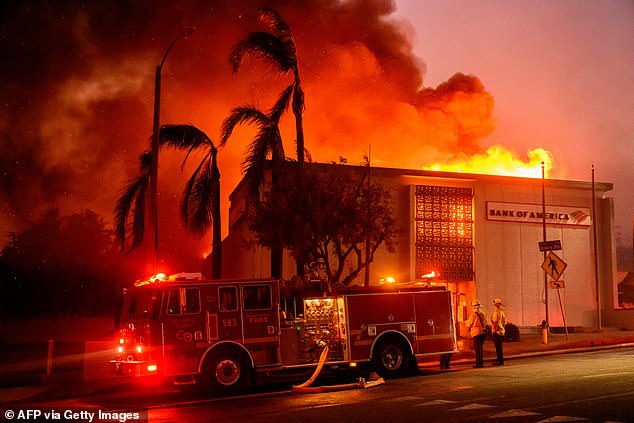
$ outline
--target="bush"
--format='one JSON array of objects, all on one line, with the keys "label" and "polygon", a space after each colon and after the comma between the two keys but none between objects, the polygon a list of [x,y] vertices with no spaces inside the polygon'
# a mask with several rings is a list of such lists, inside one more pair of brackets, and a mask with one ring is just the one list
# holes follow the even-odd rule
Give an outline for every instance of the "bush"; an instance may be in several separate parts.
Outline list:
[{"label": "bush", "polygon": [[519,329],[516,325],[511,323],[507,323],[505,326],[505,337],[506,341],[513,342],[518,342],[520,339],[520,334]]}]

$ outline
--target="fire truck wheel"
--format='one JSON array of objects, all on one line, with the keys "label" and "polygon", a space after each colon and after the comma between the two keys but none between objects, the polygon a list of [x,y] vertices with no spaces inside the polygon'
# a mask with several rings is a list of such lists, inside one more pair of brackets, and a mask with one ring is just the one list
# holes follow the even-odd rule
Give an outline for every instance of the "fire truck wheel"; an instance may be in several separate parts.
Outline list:
[{"label": "fire truck wheel", "polygon": [[381,376],[385,378],[394,378],[404,376],[410,372],[412,359],[411,355],[404,340],[394,337],[389,337],[379,341],[373,350],[372,359],[373,368]]},{"label": "fire truck wheel", "polygon": [[251,369],[246,358],[244,353],[234,348],[219,348],[212,352],[211,356],[207,359],[203,368],[202,381],[206,388],[215,393],[234,393],[243,389],[250,383],[251,375]]}]

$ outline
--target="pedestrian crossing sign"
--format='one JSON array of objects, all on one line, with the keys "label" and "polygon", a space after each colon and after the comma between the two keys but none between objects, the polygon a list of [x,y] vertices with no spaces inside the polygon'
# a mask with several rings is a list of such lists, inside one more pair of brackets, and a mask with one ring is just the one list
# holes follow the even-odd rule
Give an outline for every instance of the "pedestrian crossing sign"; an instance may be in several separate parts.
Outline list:
[{"label": "pedestrian crossing sign", "polygon": [[567,266],[567,264],[552,251],[549,251],[541,267],[554,281],[558,281]]}]

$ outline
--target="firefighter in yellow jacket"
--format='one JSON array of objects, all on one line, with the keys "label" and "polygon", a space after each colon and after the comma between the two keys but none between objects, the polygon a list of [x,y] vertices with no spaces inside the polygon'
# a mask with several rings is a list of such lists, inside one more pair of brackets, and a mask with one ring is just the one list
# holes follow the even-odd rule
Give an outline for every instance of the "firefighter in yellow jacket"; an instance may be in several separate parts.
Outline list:
[{"label": "firefighter in yellow jacket", "polygon": [[494,310],[491,316],[492,336],[496,351],[496,360],[495,365],[504,365],[503,348],[503,342],[505,335],[505,315],[501,308],[503,305],[501,299],[497,298],[493,300]]},{"label": "firefighter in yellow jacket", "polygon": [[486,316],[480,309],[481,305],[478,300],[474,300],[471,304],[473,312],[467,321],[466,325],[470,332],[470,335],[473,340],[473,346],[475,354],[475,368],[482,368],[484,363],[483,358],[483,345],[487,336],[486,329]]}]

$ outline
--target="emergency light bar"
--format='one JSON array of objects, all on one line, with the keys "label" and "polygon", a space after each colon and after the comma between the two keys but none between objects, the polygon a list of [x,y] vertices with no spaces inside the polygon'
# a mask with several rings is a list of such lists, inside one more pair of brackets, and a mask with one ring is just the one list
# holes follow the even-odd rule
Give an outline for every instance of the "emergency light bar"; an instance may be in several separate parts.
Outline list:
[{"label": "emergency light bar", "polygon": [[191,280],[201,280],[202,278],[202,273],[198,272],[183,272],[175,274],[169,276],[168,280],[170,281]]},{"label": "emergency light bar", "polygon": [[163,273],[159,273],[151,276],[144,280],[137,280],[134,284],[135,287],[138,287],[156,283],[172,281],[197,280],[202,280],[202,273],[198,272],[182,272],[168,276]]}]

